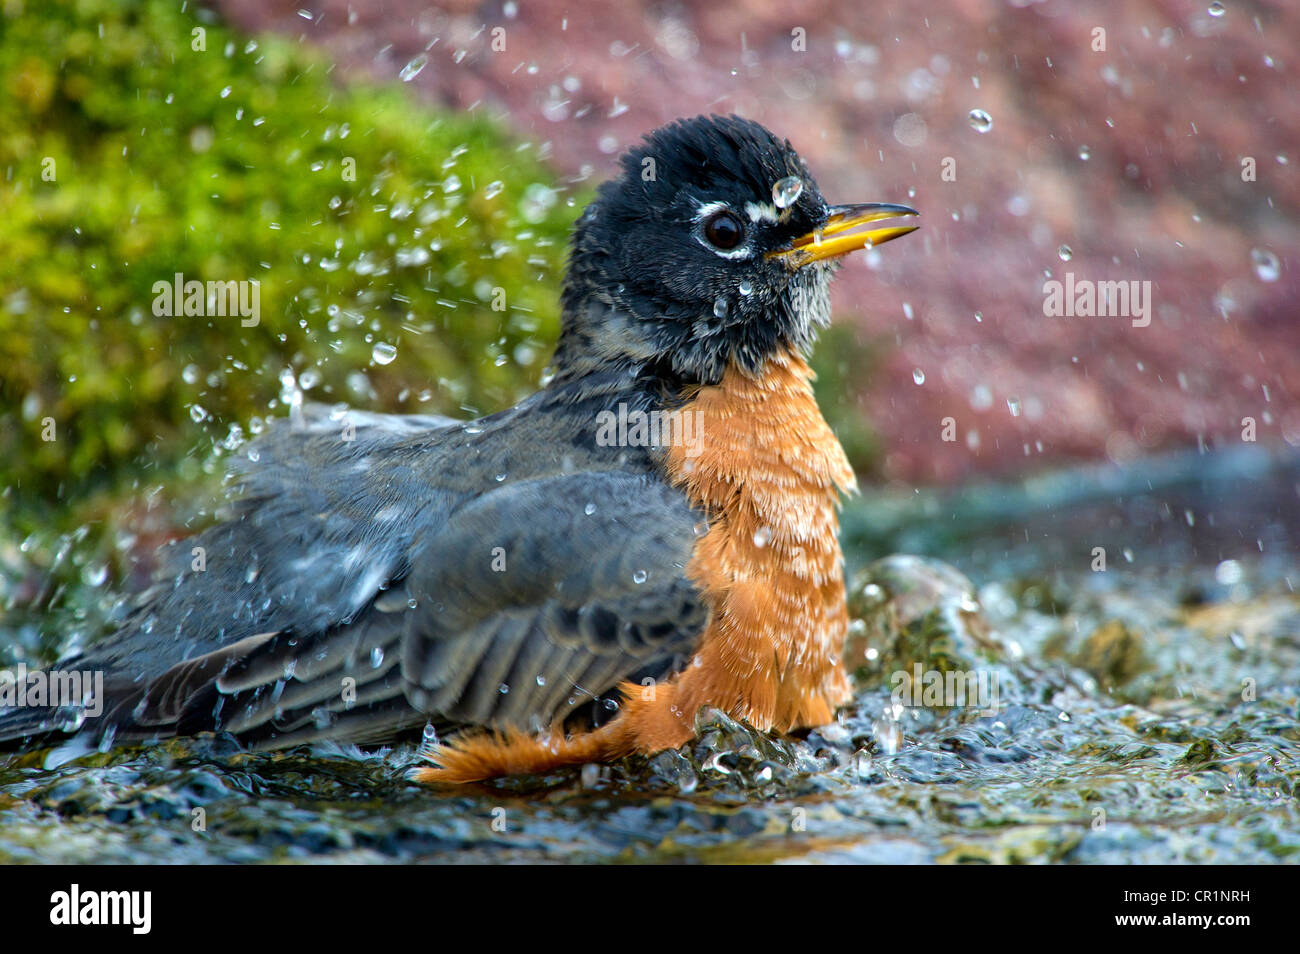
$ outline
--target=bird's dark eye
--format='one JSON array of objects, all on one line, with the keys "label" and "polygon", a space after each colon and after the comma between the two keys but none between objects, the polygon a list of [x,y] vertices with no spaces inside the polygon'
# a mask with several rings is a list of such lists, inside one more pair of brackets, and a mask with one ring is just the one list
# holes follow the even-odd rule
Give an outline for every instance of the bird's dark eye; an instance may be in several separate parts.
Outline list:
[{"label": "bird's dark eye", "polygon": [[737,216],[727,210],[713,214],[704,223],[704,235],[708,242],[718,249],[725,250],[735,249],[741,242],[744,234],[743,225]]}]

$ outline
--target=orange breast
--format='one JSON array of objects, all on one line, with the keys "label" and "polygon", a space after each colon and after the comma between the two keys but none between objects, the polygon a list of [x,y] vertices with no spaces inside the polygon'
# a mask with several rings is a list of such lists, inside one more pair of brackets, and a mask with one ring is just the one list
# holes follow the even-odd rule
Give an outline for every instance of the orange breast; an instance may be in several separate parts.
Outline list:
[{"label": "orange breast", "polygon": [[557,726],[550,738],[539,739],[516,730],[459,738],[431,755],[440,767],[420,770],[416,777],[429,782],[461,782],[508,774],[545,772],[560,766],[607,760],[679,746],[694,736],[694,713],[711,704],[762,729],[786,730],[827,723],[851,695],[842,660],[847,620],[837,513],[840,495],[855,488],[854,476],[841,447],[820,413],[811,388],[812,372],[800,355],[787,354],[771,359],[759,379],[729,368],[720,384],[700,389],[680,412],[694,416],[677,433],[694,439],[673,444],[667,455],[668,475],[709,518],[708,530],[697,545],[687,569],[710,608],[710,618],[692,661],[672,679],[654,687],[625,682],[620,716],[595,731],[564,737]]},{"label": "orange breast", "polygon": [[699,543],[686,571],[700,587],[712,613],[692,663],[669,685],[656,688],[653,699],[630,685],[624,715],[637,750],[648,751],[678,745],[691,737],[694,714],[701,705],[713,705],[760,728],[784,730],[825,723],[850,695],[841,657],[847,626],[837,512],[841,493],[854,489],[854,475],[841,447],[820,413],[811,388],[812,373],[801,355],[785,354],[770,360],[761,378],[751,378],[730,367],[719,385],[702,389],[681,411],[696,417],[683,431],[697,440],[672,446],[668,460],[669,477],[709,516],[709,530]]}]

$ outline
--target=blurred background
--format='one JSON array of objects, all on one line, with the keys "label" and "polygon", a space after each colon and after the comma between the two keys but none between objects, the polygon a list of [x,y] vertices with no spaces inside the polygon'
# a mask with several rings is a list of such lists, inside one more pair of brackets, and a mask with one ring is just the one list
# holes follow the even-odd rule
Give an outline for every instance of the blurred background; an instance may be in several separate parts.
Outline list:
[{"label": "blurred background", "polygon": [[[905,246],[851,259],[837,286],[837,379],[824,397],[847,393],[857,424],[876,438],[855,448],[860,471],[923,485],[987,473],[1009,474],[1081,457],[1124,461],[1159,448],[1241,442],[1241,417],[1256,417],[1260,439],[1300,445],[1299,278],[1291,267],[1298,244],[1300,112],[1290,101],[1287,78],[1300,38],[1300,7],[1286,3],[969,1],[912,6],[900,3],[677,3],[573,7],[560,1],[506,4],[323,3],[306,20],[299,3],[228,0],[217,8],[244,31],[271,29],[322,48],[348,73],[386,80],[423,55],[429,61],[408,84],[424,102],[496,116],[515,134],[545,145],[557,172],[586,179],[608,176],[617,153],[663,121],[695,113],[738,112],[758,119],[791,140],[806,157],[831,201],[902,201],[923,210],[925,230]],[[1140,329],[1121,319],[1045,319],[1042,285],[1069,270],[1079,278],[1152,282],[1153,323]],[[934,437],[950,414],[961,439],[946,445]],[[493,26],[504,27],[505,51],[491,51]]]},{"label": "blurred background", "polygon": [[[850,258],[835,287],[836,322],[816,354],[819,397],[869,491],[845,518],[863,549],[927,545],[907,528],[1049,512],[1059,543],[1067,499],[1124,509],[1127,494],[1216,477],[1193,507],[1161,502],[1146,520],[1255,547],[1291,542],[1300,377],[1298,295],[1300,119],[1289,81],[1300,44],[1300,6],[1283,2],[952,0],[920,6],[834,2],[602,4],[308,0],[56,0],[2,0],[0,23],[0,574],[15,654],[40,651],[43,614],[64,610],[93,630],[92,594],[108,582],[139,586],[151,568],[152,546],[204,520],[226,457],[294,400],[340,401],[373,409],[474,415],[500,410],[537,386],[558,328],[557,297],[569,225],[624,148],[664,121],[701,112],[741,112],[791,139],[832,201],[901,201],[922,210],[922,231],[895,246]],[[260,283],[260,320],[154,315],[155,282],[188,279]],[[1149,283],[1149,325],[1121,317],[1047,317],[1044,284],[1073,279]],[[1230,527],[1188,516],[1207,494],[1237,507]],[[1105,522],[1132,535],[1132,514],[1107,512]],[[1077,527],[1097,525],[1096,510],[1071,510]]]}]

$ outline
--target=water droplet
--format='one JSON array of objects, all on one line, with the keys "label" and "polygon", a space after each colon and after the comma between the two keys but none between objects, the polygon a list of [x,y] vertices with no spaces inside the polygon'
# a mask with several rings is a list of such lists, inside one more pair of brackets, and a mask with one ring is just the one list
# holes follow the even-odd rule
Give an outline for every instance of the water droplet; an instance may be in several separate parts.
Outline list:
[{"label": "water droplet", "polygon": [[1216,0],[1212,2],[1207,9],[1209,16],[1217,18],[1222,16],[1227,12],[1224,4]]},{"label": "water droplet", "polygon": [[372,668],[377,669],[381,666],[384,660],[384,651],[382,647],[377,646],[372,649],[370,656],[370,661]]},{"label": "water droplet", "polygon": [[634,583],[639,584],[645,583],[648,578],[648,573],[644,570],[635,570],[632,576]]},{"label": "water droplet", "polygon": [[509,694],[510,689],[509,685],[505,683],[501,683],[498,688],[498,692],[503,695]]},{"label": "water droplet", "polygon": [[1021,400],[1015,396],[1007,397],[1007,407],[1012,417],[1019,417],[1022,410]]},{"label": "water droplet", "polygon": [[97,750],[101,753],[106,753],[112,748],[117,729],[116,725],[110,725],[105,730],[97,746]]},{"label": "water droplet", "polygon": [[429,251],[422,246],[415,246],[410,248],[403,248],[396,250],[394,258],[396,264],[401,267],[422,266],[428,263],[431,258]]},{"label": "water droplet", "polygon": [[108,574],[108,568],[106,564],[98,563],[87,564],[83,569],[81,574],[83,582],[90,586],[96,587],[100,586],[106,581]]},{"label": "water droplet", "polygon": [[770,541],[772,534],[772,530],[768,527],[764,526],[759,528],[753,535],[753,542],[756,547],[761,548],[765,548]]},{"label": "water droplet", "polygon": [[588,502],[584,508],[584,513],[589,516],[594,514],[596,511],[596,506],[593,502]]},{"label": "water droplet", "polygon": [[753,292],[753,286],[748,280],[743,280],[739,283],[738,290],[742,296],[750,296]]},{"label": "water droplet", "polygon": [[399,74],[400,79],[404,82],[411,82],[425,67],[429,61],[428,55],[422,52],[406,64],[402,69]]},{"label": "water droplet", "polygon": [[1276,282],[1280,276],[1280,263],[1276,255],[1269,250],[1256,248],[1251,250],[1251,259],[1257,276],[1262,282]]},{"label": "water droplet", "polygon": [[773,201],[778,209],[787,209],[794,205],[801,195],[804,183],[798,176],[787,176],[777,181],[772,188]]},{"label": "water droplet", "polygon": [[383,365],[390,364],[397,356],[397,348],[390,343],[380,342],[375,344],[372,350],[372,359],[376,364]]},{"label": "water droplet", "polygon": [[1238,561],[1230,559],[1221,562],[1216,566],[1214,575],[1217,582],[1222,585],[1229,586],[1240,583],[1244,575],[1242,566]]},{"label": "water droplet", "polygon": [[968,115],[968,120],[972,128],[981,133],[986,133],[991,130],[993,124],[993,120],[989,113],[981,109],[972,109]]},{"label": "water droplet", "polygon": [[500,194],[504,189],[504,183],[500,180],[495,180],[487,185],[483,191],[484,197],[490,199],[495,197]]},{"label": "water droplet", "polygon": [[924,384],[926,379],[924,371],[919,367],[914,369],[912,376],[915,384],[919,386]]},{"label": "water droplet", "polygon": [[1086,145],[1081,145],[1078,151],[1078,156],[1080,160],[1087,161],[1090,159],[1091,155],[1090,147]]},{"label": "water droplet", "polygon": [[724,298],[719,297],[715,299],[713,306],[713,313],[715,317],[722,318],[726,316],[727,310],[727,304]]},{"label": "water droplet", "polygon": [[198,422],[204,421],[208,415],[206,410],[200,404],[194,404],[189,407],[189,415],[193,421]]},{"label": "water droplet", "polygon": [[1072,250],[1068,245],[1062,244],[1058,249],[1058,255],[1061,260],[1067,262],[1071,260],[1073,254]]}]

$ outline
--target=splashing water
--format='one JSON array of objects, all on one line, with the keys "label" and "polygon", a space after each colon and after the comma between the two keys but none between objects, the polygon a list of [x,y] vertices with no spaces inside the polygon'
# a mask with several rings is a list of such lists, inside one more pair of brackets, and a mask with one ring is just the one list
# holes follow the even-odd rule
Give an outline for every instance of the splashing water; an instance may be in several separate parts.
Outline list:
[{"label": "splashing water", "polygon": [[429,58],[427,54],[421,53],[406,64],[399,73],[399,78],[404,82],[410,82],[418,76],[428,64]]},{"label": "splashing water", "polygon": [[1256,248],[1251,251],[1251,260],[1257,277],[1264,282],[1276,282],[1280,276],[1281,269],[1278,257],[1271,251]]}]

